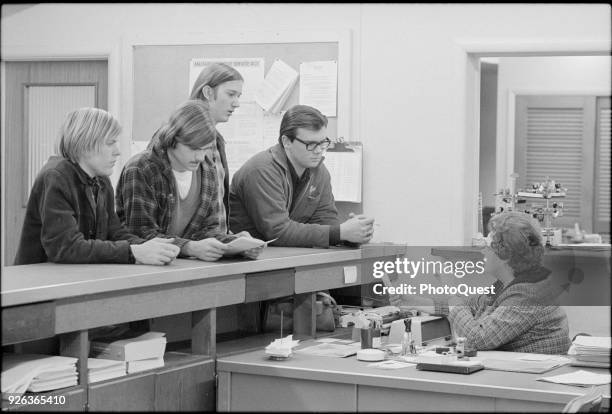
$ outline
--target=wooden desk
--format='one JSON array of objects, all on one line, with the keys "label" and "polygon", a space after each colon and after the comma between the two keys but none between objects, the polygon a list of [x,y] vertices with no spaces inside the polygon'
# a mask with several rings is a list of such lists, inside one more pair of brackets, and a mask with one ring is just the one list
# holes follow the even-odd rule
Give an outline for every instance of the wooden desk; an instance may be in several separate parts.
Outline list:
[{"label": "wooden desk", "polygon": [[[345,358],[319,357],[295,353],[290,359],[283,361],[267,360],[262,349],[255,351],[217,359],[218,386],[217,411],[378,411],[477,411],[496,412],[519,411],[525,412],[540,411],[560,411],[568,401],[586,391],[582,388],[537,381],[536,378],[564,373],[578,369],[593,370],[597,372],[608,372],[607,370],[570,367],[561,367],[543,374],[533,374],[485,370],[469,375],[419,371],[413,366],[395,370],[385,370],[367,367],[369,362],[358,361],[355,356]],[[600,387],[610,403],[610,385]]]},{"label": "wooden desk", "polygon": [[[180,368],[181,364],[209,372],[209,363],[213,364],[216,353],[216,307],[268,299],[291,294],[296,294],[296,309],[294,313],[294,333],[303,336],[315,336],[315,291],[366,283],[376,280],[371,276],[372,262],[379,260],[392,260],[405,253],[406,247],[402,245],[378,244],[353,248],[316,249],[271,247],[266,248],[258,260],[238,259],[220,261],[211,263],[194,260],[178,259],[168,266],[124,265],[68,265],[48,263],[3,268],[1,293],[2,309],[2,345],[15,344],[59,335],[61,355],[79,357],[79,386],[89,390],[89,395],[104,395],[98,383],[88,387],[87,380],[88,330],[95,327],[169,315],[192,312],[191,353],[209,358],[175,364]],[[123,389],[130,392],[125,382],[132,378],[144,388],[158,387],[160,380],[136,374],[114,382],[110,380],[107,390]],[[357,266],[357,280],[347,284],[344,280],[344,266]],[[162,402],[154,399],[136,407],[141,410],[159,406]],[[100,410],[121,408],[102,404],[91,407]],[[164,368],[149,374],[160,377]],[[96,398],[97,403],[104,402],[105,398]],[[203,368],[199,366],[204,362],[208,365]]]}]

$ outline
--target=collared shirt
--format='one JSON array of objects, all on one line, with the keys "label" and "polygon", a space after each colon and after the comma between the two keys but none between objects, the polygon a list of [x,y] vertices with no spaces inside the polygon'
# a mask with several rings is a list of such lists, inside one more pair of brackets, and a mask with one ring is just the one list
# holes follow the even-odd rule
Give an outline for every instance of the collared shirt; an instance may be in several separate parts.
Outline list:
[{"label": "collared shirt", "polygon": [[301,194],[305,187],[308,183],[310,178],[310,169],[305,169],[301,177],[298,176],[296,171],[290,159],[288,159],[288,166],[291,178],[293,188],[293,192],[291,206],[294,207],[297,197]]},{"label": "collared shirt", "polygon": [[92,193],[93,199],[97,205],[98,199],[98,195],[100,188],[100,182],[98,178],[99,177],[87,177],[87,183],[90,188],[90,190]]},{"label": "collared shirt", "polygon": [[[301,177],[298,177],[297,173],[289,157],[287,157],[287,162],[293,189],[292,199],[290,211],[293,209],[298,198],[306,189],[305,188],[308,184],[310,180],[311,172],[309,168],[305,169]],[[340,233],[340,225],[331,225],[329,235],[329,245],[332,246],[339,244],[341,242]]]},{"label": "collared shirt", "polygon": [[225,206],[224,202],[225,196],[225,185],[224,187],[226,173],[219,150],[216,145],[213,150],[213,161],[215,165],[216,169],[218,185],[218,194],[217,199],[219,215],[219,229],[221,233],[227,233],[228,228],[227,225],[227,219]]}]

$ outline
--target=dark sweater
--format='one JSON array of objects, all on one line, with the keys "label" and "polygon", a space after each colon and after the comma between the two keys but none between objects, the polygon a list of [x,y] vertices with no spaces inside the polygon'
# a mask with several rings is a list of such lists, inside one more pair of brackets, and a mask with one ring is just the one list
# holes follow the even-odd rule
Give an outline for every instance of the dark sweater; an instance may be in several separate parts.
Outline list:
[{"label": "dark sweater", "polygon": [[49,261],[61,263],[132,263],[130,244],[143,243],[143,239],[129,233],[125,227],[121,225],[114,209],[113,189],[108,177],[97,177],[100,186],[96,202],[93,197],[91,179],[78,165],[55,155],[48,160],[39,173],[33,185],[27,205],[25,218],[15,262],[16,266]]}]

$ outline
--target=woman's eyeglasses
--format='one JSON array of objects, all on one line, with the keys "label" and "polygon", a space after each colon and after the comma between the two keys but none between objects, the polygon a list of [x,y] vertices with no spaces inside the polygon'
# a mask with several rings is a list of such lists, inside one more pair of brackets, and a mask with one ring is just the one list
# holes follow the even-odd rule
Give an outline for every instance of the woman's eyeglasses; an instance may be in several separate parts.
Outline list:
[{"label": "woman's eyeglasses", "polygon": [[313,151],[318,148],[321,151],[326,151],[329,147],[331,143],[331,140],[327,137],[321,141],[317,142],[307,142],[300,139],[296,137],[293,138],[305,145],[307,151]]}]

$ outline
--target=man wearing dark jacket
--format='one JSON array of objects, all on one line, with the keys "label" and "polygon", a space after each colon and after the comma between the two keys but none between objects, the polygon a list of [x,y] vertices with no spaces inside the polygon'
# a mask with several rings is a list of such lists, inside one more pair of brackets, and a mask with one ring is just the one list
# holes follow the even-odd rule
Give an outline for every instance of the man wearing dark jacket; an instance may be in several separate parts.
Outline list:
[{"label": "man wearing dark jacket", "polygon": [[331,188],[330,174],[323,163],[323,156],[331,142],[327,136],[327,118],[316,109],[305,105],[295,105],[286,112],[281,122],[278,144],[252,157],[233,176],[230,194],[230,227],[233,232],[248,231],[252,236],[266,240],[277,239],[273,244],[279,246],[312,247],[328,247],[344,242],[367,243],[373,235],[373,218],[352,215],[347,221],[340,223]]},{"label": "man wearing dark jacket", "polygon": [[179,252],[179,248],[171,244],[173,239],[154,238],[146,241],[129,232],[120,222],[114,208],[113,190],[109,178],[119,153],[117,139],[120,133],[120,124],[107,112],[97,108],[80,108],[69,113],[61,128],[58,146],[58,156],[52,156],[38,174],[29,197],[15,265],[21,265],[45,262],[70,263],[135,263],[161,265],[171,262]]}]

